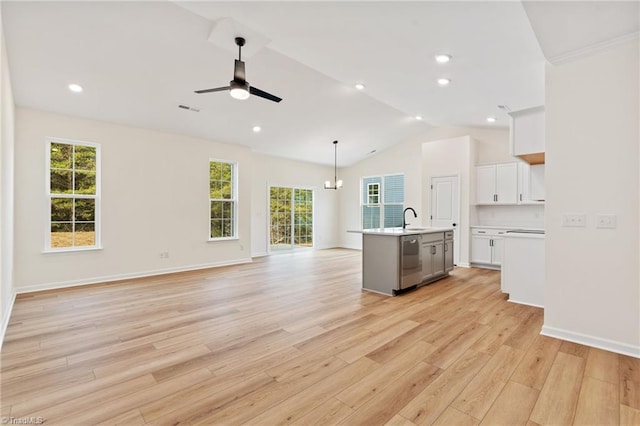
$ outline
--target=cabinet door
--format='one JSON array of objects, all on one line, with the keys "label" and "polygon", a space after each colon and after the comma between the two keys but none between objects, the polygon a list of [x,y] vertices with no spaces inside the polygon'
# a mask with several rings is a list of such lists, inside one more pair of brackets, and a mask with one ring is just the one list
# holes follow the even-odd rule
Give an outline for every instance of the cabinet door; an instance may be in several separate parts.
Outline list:
[{"label": "cabinet door", "polygon": [[545,164],[535,165],[530,167],[530,186],[529,184],[530,192],[530,199],[536,201],[541,202],[545,200]]},{"label": "cabinet door", "polygon": [[476,204],[495,204],[496,186],[496,165],[488,165],[486,166],[476,166]]},{"label": "cabinet door", "polygon": [[500,164],[496,165],[496,183],[497,203],[502,204],[516,204],[518,199],[518,163],[507,163],[505,164]]},{"label": "cabinet door", "polygon": [[488,264],[492,263],[492,256],[490,242],[492,237],[484,236],[475,236],[475,235],[471,237],[471,262],[476,263],[483,263]]},{"label": "cabinet door", "polygon": [[504,242],[503,238],[493,237],[492,240],[492,259],[491,263],[495,265],[501,265],[503,261],[504,255]]},{"label": "cabinet door", "polygon": [[454,266],[453,251],[453,240],[446,240],[444,244],[444,258],[445,272],[449,272],[449,271],[453,270]]},{"label": "cabinet door", "polygon": [[433,275],[440,275],[444,274],[445,270],[444,244],[445,242],[440,242],[432,244],[432,259]]},{"label": "cabinet door", "polygon": [[529,179],[530,169],[530,164],[521,161],[518,165],[518,203],[525,204],[529,201],[530,197],[529,193],[530,183]]},{"label": "cabinet door", "polygon": [[422,243],[422,280],[424,281],[431,278],[434,274],[433,266],[432,261],[432,243]]}]

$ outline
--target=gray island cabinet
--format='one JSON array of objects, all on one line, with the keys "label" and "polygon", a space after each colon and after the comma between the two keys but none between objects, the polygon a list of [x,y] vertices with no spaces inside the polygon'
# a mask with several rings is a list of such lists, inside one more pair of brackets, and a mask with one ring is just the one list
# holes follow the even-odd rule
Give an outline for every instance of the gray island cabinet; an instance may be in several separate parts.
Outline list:
[{"label": "gray island cabinet", "polygon": [[403,291],[423,285],[446,277],[453,268],[453,230],[448,228],[416,228],[412,229],[392,228],[383,228],[371,230],[357,231],[352,232],[361,232],[363,236],[363,285],[362,289],[387,295],[397,295]]}]

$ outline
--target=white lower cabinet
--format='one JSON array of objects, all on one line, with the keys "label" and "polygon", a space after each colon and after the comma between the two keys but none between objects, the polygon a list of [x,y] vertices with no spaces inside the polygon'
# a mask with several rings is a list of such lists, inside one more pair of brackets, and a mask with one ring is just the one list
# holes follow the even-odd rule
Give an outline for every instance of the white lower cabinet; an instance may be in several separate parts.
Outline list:
[{"label": "white lower cabinet", "polygon": [[508,230],[504,229],[495,229],[473,228],[471,238],[471,263],[475,264],[499,267],[502,263],[504,255],[504,243],[502,235]]}]

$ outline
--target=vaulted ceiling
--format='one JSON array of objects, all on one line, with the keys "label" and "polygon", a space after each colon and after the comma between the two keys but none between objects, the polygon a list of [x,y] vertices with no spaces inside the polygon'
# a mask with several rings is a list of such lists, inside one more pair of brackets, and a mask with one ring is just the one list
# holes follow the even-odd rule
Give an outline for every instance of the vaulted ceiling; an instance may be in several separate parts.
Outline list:
[{"label": "vaulted ceiling", "polygon": [[[507,105],[513,110],[544,104],[544,51],[555,35],[537,38],[527,13],[533,13],[538,21],[554,11],[526,8],[519,2],[235,2],[112,2],[2,2],[2,16],[16,104],[70,115],[159,130],[247,146],[258,152],[322,164],[333,164],[332,140],[339,139],[339,166],[350,165],[366,157],[372,150],[381,150],[424,132],[430,126],[508,126],[507,116],[497,105]],[[233,39],[237,35],[246,36],[247,44],[243,54],[249,83],[285,99],[278,104],[254,97],[239,102],[225,93],[194,94],[194,90],[227,85],[232,78],[237,51]],[[446,64],[435,63],[434,54],[451,54],[452,60]],[[85,90],[79,94],[69,92],[68,83],[79,83]],[[452,81],[447,87],[440,87],[435,80],[444,76]],[[486,123],[487,115],[498,118],[495,124]],[[366,85],[361,92],[354,88],[356,82]],[[256,124],[263,129],[257,134],[251,130]],[[177,107],[184,104],[200,112]]]}]

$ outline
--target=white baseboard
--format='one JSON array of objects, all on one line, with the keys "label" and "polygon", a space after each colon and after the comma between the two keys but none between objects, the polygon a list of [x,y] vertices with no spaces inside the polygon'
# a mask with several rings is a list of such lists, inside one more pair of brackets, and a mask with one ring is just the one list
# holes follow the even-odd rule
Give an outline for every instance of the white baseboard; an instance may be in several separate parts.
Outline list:
[{"label": "white baseboard", "polygon": [[631,345],[624,343],[596,337],[553,327],[543,325],[541,333],[543,335],[573,342],[625,355],[631,356],[636,358],[640,358],[640,346]]},{"label": "white baseboard", "polygon": [[230,261],[217,262],[205,264],[193,265],[181,267],[169,268],[126,274],[120,274],[68,281],[42,284],[20,287],[16,289],[18,294],[28,293],[56,289],[109,282],[146,277],[172,273],[190,271],[217,267],[234,265],[238,264],[251,263],[251,258],[243,258]]},{"label": "white baseboard", "polygon": [[269,255],[269,253],[265,251],[265,252],[254,253],[250,256],[255,257],[264,257]]},{"label": "white baseboard", "polygon": [[540,308],[544,309],[544,306],[520,301],[509,298],[508,301],[509,302],[524,305],[533,307]]},{"label": "white baseboard", "polygon": [[459,263],[455,265],[459,267],[469,268],[472,266],[468,263]]},{"label": "white baseboard", "polygon": [[484,264],[480,263],[472,263],[468,265],[470,266],[468,267],[472,267],[476,268],[494,270],[501,271],[501,267],[497,265]]},{"label": "white baseboard", "polygon": [[0,350],[1,350],[8,325],[11,315],[13,307],[15,303],[16,296],[16,292],[12,289],[11,295],[11,299],[9,304],[3,316],[2,321],[0,332]]},{"label": "white baseboard", "polygon": [[350,249],[355,250],[362,251],[362,246],[360,245],[342,244],[336,247],[339,248]]}]

